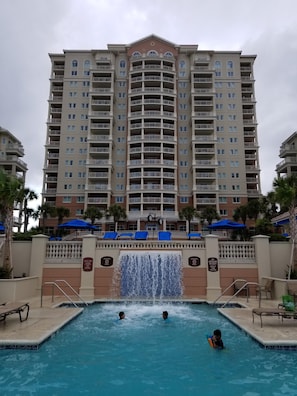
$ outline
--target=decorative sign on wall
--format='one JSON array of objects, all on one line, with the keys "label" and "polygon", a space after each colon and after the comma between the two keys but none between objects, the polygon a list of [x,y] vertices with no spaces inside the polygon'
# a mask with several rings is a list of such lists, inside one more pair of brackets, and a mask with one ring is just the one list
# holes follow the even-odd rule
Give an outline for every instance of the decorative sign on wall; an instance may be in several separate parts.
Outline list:
[{"label": "decorative sign on wall", "polygon": [[214,257],[210,257],[209,259],[208,257],[208,271],[213,272],[217,272],[218,270],[218,259]]},{"label": "decorative sign on wall", "polygon": [[192,267],[195,267],[200,266],[201,262],[200,264],[200,257],[194,256],[190,257],[188,259],[188,265]]},{"label": "decorative sign on wall", "polygon": [[101,258],[101,266],[108,267],[112,266],[113,264],[113,258],[109,256],[105,256]]},{"label": "decorative sign on wall", "polygon": [[83,260],[83,271],[89,272],[92,271],[93,267],[93,258],[91,257],[84,257]]}]

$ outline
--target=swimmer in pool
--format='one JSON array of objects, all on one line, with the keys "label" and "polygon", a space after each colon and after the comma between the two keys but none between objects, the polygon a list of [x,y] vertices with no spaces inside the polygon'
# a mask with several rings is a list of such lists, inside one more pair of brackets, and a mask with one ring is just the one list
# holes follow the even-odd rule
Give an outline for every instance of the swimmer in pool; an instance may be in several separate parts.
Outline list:
[{"label": "swimmer in pool", "polygon": [[168,311],[163,311],[162,316],[164,320],[167,320],[168,318]]},{"label": "swimmer in pool", "polygon": [[221,335],[221,330],[217,329],[218,330],[214,330],[213,335],[211,338],[213,346],[213,348],[219,349],[223,349],[224,347],[223,340],[222,342]]},{"label": "swimmer in pool", "polygon": [[119,311],[119,320],[121,320],[125,319],[125,314],[122,310],[120,313]]}]

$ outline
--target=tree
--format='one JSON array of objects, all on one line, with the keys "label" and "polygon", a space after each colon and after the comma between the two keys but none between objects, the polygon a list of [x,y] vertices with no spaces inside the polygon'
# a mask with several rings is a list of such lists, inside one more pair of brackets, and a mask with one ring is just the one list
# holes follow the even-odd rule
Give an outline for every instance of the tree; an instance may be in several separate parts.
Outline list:
[{"label": "tree", "polygon": [[56,208],[56,214],[58,218],[58,225],[59,225],[64,222],[63,221],[64,217],[68,217],[70,216],[70,212],[69,208],[68,208],[61,206]]},{"label": "tree", "polygon": [[242,205],[238,207],[234,210],[233,218],[235,221],[239,221],[241,219],[244,225],[246,224],[247,216],[247,205]]},{"label": "tree", "polygon": [[290,233],[293,245],[292,252],[292,261],[288,275],[289,279],[292,265],[294,266],[294,271],[297,267],[297,251],[296,246],[297,231],[295,215],[295,208],[297,204],[297,176],[293,175],[285,178],[280,177],[274,179],[273,184],[275,197],[275,201],[280,204],[281,210],[285,207],[289,213],[289,225]]},{"label": "tree", "polygon": [[187,232],[188,234],[191,230],[191,222],[195,217],[199,217],[199,214],[197,210],[193,207],[184,207],[179,213],[179,218],[182,220],[186,220],[187,224]]},{"label": "tree", "polygon": [[248,201],[247,206],[247,215],[249,218],[250,219],[254,219],[256,223],[261,210],[261,205],[260,200],[256,199],[251,199],[253,200]]},{"label": "tree", "polygon": [[56,216],[56,208],[46,203],[42,204],[43,205],[38,206],[37,213],[35,216],[35,218],[41,217],[42,219],[42,232],[45,233],[45,223],[47,219],[50,215],[52,217]]},{"label": "tree", "polygon": [[24,216],[24,232],[27,232],[28,227],[29,219],[32,215],[34,211],[33,209],[28,208],[28,202],[33,200],[38,199],[38,195],[35,191],[31,190],[28,188],[23,188],[20,192],[20,197],[22,201],[21,204],[22,208],[21,212]]},{"label": "tree", "polygon": [[220,218],[217,211],[215,207],[207,207],[201,212],[200,217],[202,224],[203,224],[205,220],[207,221],[208,225],[211,225],[214,219],[219,220]]},{"label": "tree", "polygon": [[125,209],[120,206],[115,204],[115,205],[110,206],[107,211],[105,216],[107,218],[111,216],[113,217],[114,221],[114,228],[116,232],[117,230],[117,225],[118,223],[121,219],[126,220],[127,217]]},{"label": "tree", "polygon": [[12,277],[12,270],[11,245],[13,230],[13,212],[15,204],[21,201],[20,197],[21,197],[20,193],[23,187],[23,182],[15,176],[10,175],[6,173],[2,170],[0,170],[0,208],[1,218],[4,223],[5,229],[4,253],[3,270],[7,277]]},{"label": "tree", "polygon": [[84,213],[84,219],[90,219],[91,221],[91,223],[93,226],[97,218],[99,220],[103,217],[103,213],[101,212],[99,208],[93,206],[89,207],[88,207],[86,211]]}]

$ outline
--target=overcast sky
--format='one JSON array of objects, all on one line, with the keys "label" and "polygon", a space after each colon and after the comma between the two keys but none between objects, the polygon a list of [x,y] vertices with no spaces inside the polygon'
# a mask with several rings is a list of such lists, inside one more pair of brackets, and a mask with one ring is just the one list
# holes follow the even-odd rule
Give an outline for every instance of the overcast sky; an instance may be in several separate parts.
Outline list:
[{"label": "overcast sky", "polygon": [[149,35],[154,34],[176,44],[197,44],[200,49],[219,50],[241,50],[243,54],[257,54],[255,68],[258,132],[258,139],[260,147],[261,184],[263,195],[272,189],[272,181],[276,175],[275,166],[280,161],[279,154],[280,144],[297,129],[297,0],[207,0],[20,0],[1,0],[0,5],[0,125],[15,135],[23,144],[25,151],[24,160],[28,165],[26,185],[40,194],[42,189],[43,166],[49,91],[50,61],[47,53],[61,53],[65,49],[106,49],[108,44],[129,44]]}]

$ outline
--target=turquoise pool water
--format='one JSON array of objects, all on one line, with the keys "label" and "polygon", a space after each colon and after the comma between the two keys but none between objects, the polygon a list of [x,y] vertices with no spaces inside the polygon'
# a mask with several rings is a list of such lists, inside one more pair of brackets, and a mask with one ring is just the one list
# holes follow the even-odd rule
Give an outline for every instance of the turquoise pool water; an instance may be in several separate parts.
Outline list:
[{"label": "turquoise pool water", "polygon": [[[38,351],[14,350],[0,350],[0,395],[84,395],[117,396],[121,395],[138,396],[146,395],[183,396],[199,395],[232,396],[260,396],[297,395],[297,351],[265,350],[217,312],[215,308],[202,304],[160,304],[154,305],[105,303],[92,306],[47,342]],[[210,348],[205,337],[216,328],[221,328],[226,349],[221,352]],[[167,323],[162,320],[162,310],[168,310],[170,321]],[[118,321],[118,314],[121,310],[125,311],[127,318],[123,321]]]}]

